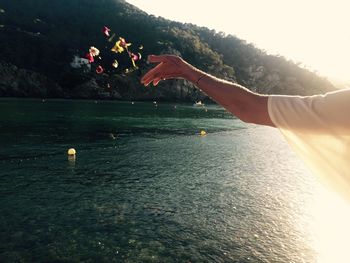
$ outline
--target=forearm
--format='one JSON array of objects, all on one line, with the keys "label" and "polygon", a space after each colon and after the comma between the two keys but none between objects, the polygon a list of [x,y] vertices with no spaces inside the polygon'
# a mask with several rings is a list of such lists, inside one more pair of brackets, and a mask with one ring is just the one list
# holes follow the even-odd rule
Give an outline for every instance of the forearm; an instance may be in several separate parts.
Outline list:
[{"label": "forearm", "polygon": [[187,71],[184,77],[195,85],[212,99],[240,119],[245,122],[265,125],[274,126],[269,116],[267,104],[268,98],[267,96],[254,93],[242,86],[238,84],[219,79],[193,67]]},{"label": "forearm", "polygon": [[268,114],[268,97],[254,93],[243,87],[237,84],[218,79],[204,72],[199,70],[188,63],[178,56],[170,55],[159,55],[161,56],[150,55],[147,60],[152,63],[158,63],[158,65],[145,74],[140,81],[146,86],[152,82],[155,86],[162,80],[174,78],[183,78],[189,80],[210,97],[219,104],[226,108],[230,112],[242,120],[246,122],[265,125],[274,126]]}]

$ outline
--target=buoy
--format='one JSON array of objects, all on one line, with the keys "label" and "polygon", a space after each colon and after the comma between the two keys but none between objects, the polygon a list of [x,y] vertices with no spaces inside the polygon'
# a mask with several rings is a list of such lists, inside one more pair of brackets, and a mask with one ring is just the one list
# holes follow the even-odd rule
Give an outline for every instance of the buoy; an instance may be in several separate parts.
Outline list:
[{"label": "buoy", "polygon": [[68,155],[71,156],[75,156],[76,154],[76,150],[74,148],[70,148],[68,151]]},{"label": "buoy", "polygon": [[202,130],[200,132],[201,137],[202,136],[203,136],[207,135],[206,131]]}]

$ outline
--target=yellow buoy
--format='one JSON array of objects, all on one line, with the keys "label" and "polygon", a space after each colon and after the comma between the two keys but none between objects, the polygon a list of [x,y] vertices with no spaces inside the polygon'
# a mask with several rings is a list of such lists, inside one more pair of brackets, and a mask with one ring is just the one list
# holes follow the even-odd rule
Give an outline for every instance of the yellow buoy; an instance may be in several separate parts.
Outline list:
[{"label": "yellow buoy", "polygon": [[207,135],[206,131],[202,130],[200,132],[201,137],[202,136],[203,136]]},{"label": "yellow buoy", "polygon": [[70,148],[68,151],[68,155],[71,156],[77,155],[76,154],[76,150],[74,148]]}]

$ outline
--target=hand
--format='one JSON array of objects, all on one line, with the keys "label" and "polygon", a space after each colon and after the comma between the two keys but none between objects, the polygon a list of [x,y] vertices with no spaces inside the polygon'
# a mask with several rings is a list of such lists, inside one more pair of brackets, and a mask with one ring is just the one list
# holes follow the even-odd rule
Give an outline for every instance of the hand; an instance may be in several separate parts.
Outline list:
[{"label": "hand", "polygon": [[144,75],[141,80],[141,83],[147,86],[152,82],[155,87],[161,80],[163,80],[174,78],[185,78],[187,73],[191,71],[192,66],[186,62],[181,58],[177,56],[171,55],[161,55],[157,56],[153,55],[148,56],[148,61],[151,63],[160,63]]}]

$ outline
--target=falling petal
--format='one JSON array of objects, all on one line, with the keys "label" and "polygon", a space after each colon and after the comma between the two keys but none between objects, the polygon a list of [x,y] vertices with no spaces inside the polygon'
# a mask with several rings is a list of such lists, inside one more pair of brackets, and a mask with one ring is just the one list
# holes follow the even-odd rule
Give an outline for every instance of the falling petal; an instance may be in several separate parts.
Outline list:
[{"label": "falling petal", "polygon": [[117,68],[119,65],[118,61],[116,60],[115,59],[112,65],[114,68]]},{"label": "falling petal", "polygon": [[119,36],[119,40],[121,44],[121,45],[125,45],[126,44],[126,40],[124,38],[120,37]]},{"label": "falling petal", "polygon": [[112,51],[116,53],[121,53],[125,50],[124,49],[121,45],[121,41],[120,40],[116,42],[115,45],[111,50]]},{"label": "falling petal", "polygon": [[139,59],[138,55],[134,54],[135,53],[130,53],[130,57],[131,57],[133,61],[137,61]]},{"label": "falling petal", "polygon": [[108,40],[108,42],[112,42],[113,38],[114,40],[115,34],[114,32],[112,35]]},{"label": "falling petal", "polygon": [[99,65],[96,69],[96,73],[101,74],[103,73],[104,69],[103,70],[102,66]]},{"label": "falling petal", "polygon": [[96,55],[97,57],[100,53],[100,52],[96,47],[91,46],[89,50],[90,54],[95,57]]},{"label": "falling petal", "polygon": [[102,32],[103,30],[103,32],[108,38],[110,36],[109,32],[111,31],[108,27],[104,26]]},{"label": "falling petal", "polygon": [[125,39],[121,37],[119,37],[120,45],[121,46],[125,48],[129,47],[130,45],[131,47],[131,43],[127,43]]},{"label": "falling petal", "polygon": [[89,54],[86,54],[86,58],[88,59],[89,63],[93,63],[94,62],[94,58],[92,54],[91,53],[87,53]]},{"label": "falling petal", "polygon": [[133,59],[131,60],[134,68],[136,68],[137,67],[134,60]]}]

